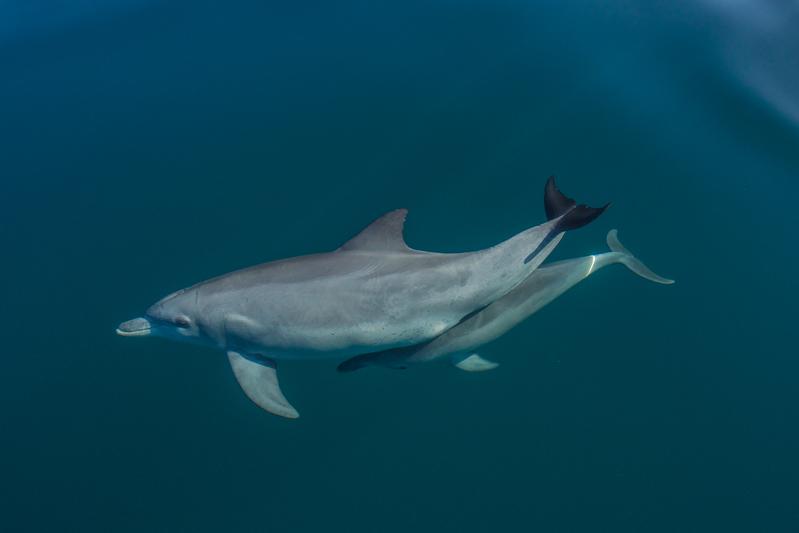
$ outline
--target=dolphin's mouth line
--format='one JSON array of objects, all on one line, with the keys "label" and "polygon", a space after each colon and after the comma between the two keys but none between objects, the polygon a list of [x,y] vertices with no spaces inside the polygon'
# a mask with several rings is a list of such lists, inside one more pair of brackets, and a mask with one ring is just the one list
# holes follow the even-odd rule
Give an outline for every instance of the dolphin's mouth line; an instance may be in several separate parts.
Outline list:
[{"label": "dolphin's mouth line", "polygon": [[121,336],[145,336],[151,334],[151,328],[147,327],[149,328],[144,328],[139,330],[131,331],[127,331],[117,328],[116,333]]},{"label": "dolphin's mouth line", "polygon": [[150,334],[152,329],[152,324],[145,318],[137,318],[124,322],[117,327],[116,333],[121,336],[146,336]]}]

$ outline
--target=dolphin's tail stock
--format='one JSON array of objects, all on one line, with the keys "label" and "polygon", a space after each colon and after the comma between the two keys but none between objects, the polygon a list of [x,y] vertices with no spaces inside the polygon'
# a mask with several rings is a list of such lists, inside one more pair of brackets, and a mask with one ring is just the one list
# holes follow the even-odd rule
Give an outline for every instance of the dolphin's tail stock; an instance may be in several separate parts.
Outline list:
[{"label": "dolphin's tail stock", "polygon": [[554,176],[550,176],[546,183],[544,198],[545,210],[548,221],[561,217],[549,234],[525,260],[525,264],[530,261],[547,245],[558,235],[566,231],[577,229],[587,225],[598,217],[609,207],[610,203],[598,208],[591,207],[584,204],[579,204],[574,200],[564,195],[557,187]]},{"label": "dolphin's tail stock", "polygon": [[663,284],[673,284],[674,280],[668,279],[658,275],[651,270],[641,261],[622,245],[618,238],[618,233],[616,229],[611,229],[607,235],[607,243],[612,252],[616,252],[617,256],[617,261],[623,264],[636,274],[652,282]]}]

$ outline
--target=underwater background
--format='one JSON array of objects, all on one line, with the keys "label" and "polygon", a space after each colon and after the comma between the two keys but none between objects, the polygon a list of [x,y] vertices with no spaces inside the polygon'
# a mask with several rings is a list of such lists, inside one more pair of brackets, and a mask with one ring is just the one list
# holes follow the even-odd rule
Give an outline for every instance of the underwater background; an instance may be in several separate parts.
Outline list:
[{"label": "underwater background", "polygon": [[[0,381],[0,531],[257,531],[274,532],[543,531],[799,531],[799,350],[796,343],[799,126],[799,8],[794,1],[635,2],[408,1],[396,2],[73,1],[0,3],[0,223],[3,352]],[[486,247],[543,220],[543,184],[554,173],[564,193],[595,206],[612,200],[612,208],[589,227],[567,234],[553,260],[606,251],[605,232],[618,227],[621,241],[658,273],[678,280],[672,287],[648,283],[618,265],[600,271],[479,353],[501,365],[489,373],[467,374],[442,363],[395,371],[377,367],[340,375],[333,361],[281,364],[281,387],[303,417],[289,421],[262,412],[243,395],[221,353],[162,340],[120,338],[114,328],[167,293],[206,278],[264,261],[334,249],[384,211],[407,206],[406,240],[415,249],[463,251]]]}]

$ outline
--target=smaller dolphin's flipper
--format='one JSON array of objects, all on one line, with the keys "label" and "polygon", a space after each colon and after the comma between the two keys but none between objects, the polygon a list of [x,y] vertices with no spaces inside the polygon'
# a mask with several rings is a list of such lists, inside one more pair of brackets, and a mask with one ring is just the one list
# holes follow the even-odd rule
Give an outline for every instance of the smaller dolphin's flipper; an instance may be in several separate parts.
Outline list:
[{"label": "smaller dolphin's flipper", "polygon": [[653,282],[664,284],[673,284],[674,280],[665,278],[656,274],[622,245],[618,238],[618,231],[612,228],[607,235],[607,244],[612,251],[620,254],[619,261],[629,268],[633,272],[642,277]]},{"label": "smaller dolphin's flipper", "polygon": [[462,370],[469,372],[481,372],[491,370],[499,366],[498,363],[485,359],[475,353],[464,355],[453,356],[451,360],[454,366]]},{"label": "smaller dolphin's flipper", "polygon": [[377,365],[393,369],[404,370],[408,367],[403,354],[407,353],[407,347],[405,348],[391,349],[382,351],[372,352],[355,356],[344,361],[337,366],[337,372],[350,372],[372,365]]},{"label": "smaller dolphin's flipper", "polygon": [[352,357],[340,363],[337,367],[337,372],[351,372],[359,369],[364,367],[368,365],[368,360],[364,354]]},{"label": "smaller dolphin's flipper", "polygon": [[227,354],[236,379],[244,392],[259,407],[273,414],[288,418],[298,418],[299,414],[284,396],[280,388],[277,376],[275,363],[271,359],[259,357],[248,357],[238,352],[228,350]]}]

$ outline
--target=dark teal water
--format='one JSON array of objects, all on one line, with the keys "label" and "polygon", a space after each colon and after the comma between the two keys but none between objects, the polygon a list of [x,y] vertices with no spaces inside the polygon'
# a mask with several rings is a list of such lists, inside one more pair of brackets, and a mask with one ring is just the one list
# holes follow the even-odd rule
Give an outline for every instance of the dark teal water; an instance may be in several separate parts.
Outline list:
[{"label": "dark teal water", "polygon": [[[61,4],[5,3],[0,9],[0,223],[3,349],[0,398],[0,531],[382,531],[755,531],[799,531],[799,367],[796,337],[799,110],[799,13],[794,2],[403,2],[233,3],[132,1],[109,4],[85,1]],[[374,217],[391,208],[408,207],[407,240],[413,247],[443,251],[477,250],[543,220],[542,187],[547,175],[556,173],[565,192],[593,205],[613,200],[613,208],[590,227],[568,235],[554,256],[562,258],[603,251],[606,230],[617,226],[622,240],[657,272],[678,280],[670,287],[649,284],[617,265],[599,273],[481,352],[502,364],[496,371],[472,375],[438,364],[397,372],[380,368],[338,375],[333,362],[282,365],[282,384],[303,417],[293,422],[264,414],[242,395],[223,357],[213,351],[159,340],[117,338],[113,328],[171,290],[245,265],[337,247]]]}]

